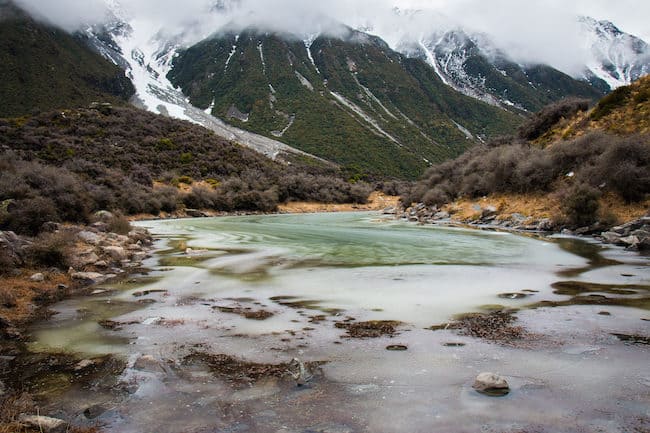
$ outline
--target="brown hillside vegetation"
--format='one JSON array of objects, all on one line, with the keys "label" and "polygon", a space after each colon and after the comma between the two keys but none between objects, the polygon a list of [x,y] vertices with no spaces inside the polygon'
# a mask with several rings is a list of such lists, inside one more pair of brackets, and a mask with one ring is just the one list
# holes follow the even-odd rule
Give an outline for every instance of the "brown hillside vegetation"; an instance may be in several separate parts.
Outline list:
[{"label": "brown hillside vegetation", "polygon": [[[336,168],[295,163],[291,165],[275,162],[237,144],[229,142],[199,126],[127,107],[101,106],[95,108],[55,111],[17,118],[0,119],[0,229],[31,235],[36,235],[47,221],[85,223],[92,212],[104,209],[130,215],[167,213],[186,208],[220,211],[274,211],[279,203],[294,201],[316,201],[330,203],[365,203],[371,188],[363,182],[349,183]],[[182,183],[190,186],[184,190],[176,188]]]},{"label": "brown hillside vegetation", "polygon": [[640,134],[650,133],[650,74],[627,86],[620,87],[603,98],[589,111],[585,110],[574,115],[565,117],[540,137],[539,142],[547,144],[563,139],[568,139],[581,136],[593,130],[597,130],[619,135]]},{"label": "brown hillside vegetation", "polygon": [[584,227],[599,222],[602,227],[642,215],[647,210],[650,191],[650,77],[645,77],[632,85],[618,89],[602,99],[592,110],[587,111],[583,101],[566,101],[546,108],[532,118],[529,124],[520,128],[520,138],[508,138],[472,149],[456,159],[431,167],[409,193],[402,196],[402,202],[406,205],[417,203],[451,210],[459,220],[472,220],[480,205],[481,200],[498,198],[502,203],[494,207],[504,214],[510,212],[538,218],[550,218],[556,227]]}]

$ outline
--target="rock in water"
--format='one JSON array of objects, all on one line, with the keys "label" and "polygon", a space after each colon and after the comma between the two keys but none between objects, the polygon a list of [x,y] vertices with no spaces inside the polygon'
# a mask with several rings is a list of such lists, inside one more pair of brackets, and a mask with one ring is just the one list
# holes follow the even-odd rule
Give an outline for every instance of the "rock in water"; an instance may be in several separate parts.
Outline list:
[{"label": "rock in water", "polygon": [[509,393],[510,389],[508,384],[505,378],[496,374],[488,372],[485,372],[478,375],[475,380],[473,387],[477,392],[491,396],[503,396]]},{"label": "rock in water", "polygon": [[29,427],[44,433],[62,433],[66,431],[68,426],[66,422],[60,419],[43,416],[31,415],[22,414],[19,418],[19,422]]}]

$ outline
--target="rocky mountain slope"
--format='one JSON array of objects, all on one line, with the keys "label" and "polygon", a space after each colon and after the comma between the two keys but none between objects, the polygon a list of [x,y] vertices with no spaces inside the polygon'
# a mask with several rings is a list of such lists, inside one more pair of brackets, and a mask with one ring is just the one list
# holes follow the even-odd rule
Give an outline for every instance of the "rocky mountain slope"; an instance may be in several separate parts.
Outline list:
[{"label": "rocky mountain slope", "polygon": [[609,91],[621,86],[629,84],[650,72],[650,46],[640,38],[621,31],[612,22],[604,20],[598,21],[589,17],[580,17],[579,20],[585,40],[585,44],[591,51],[591,59],[585,67],[584,78],[596,87]]},{"label": "rocky mountain slope", "polygon": [[381,39],[346,28],[341,38],[319,36],[305,40],[286,34],[262,33],[252,30],[241,33],[229,33],[218,35],[179,52],[173,60],[168,76],[172,83],[182,89],[192,104],[235,125],[285,142],[295,147],[365,173],[404,177],[415,177],[430,163],[456,156],[476,143],[507,132],[520,123],[520,117],[465,96],[444,84],[420,59],[410,59],[391,50]]},{"label": "rocky mountain slope", "polygon": [[486,35],[475,34],[471,35],[461,30],[452,30],[439,34],[433,34],[416,42],[403,41],[397,49],[409,56],[426,60],[443,82],[464,94],[508,110],[536,111],[548,104],[569,96],[597,99],[605,93],[602,89],[594,87],[588,83],[579,81],[547,65],[521,65],[509,59],[508,55],[494,46]]},{"label": "rocky mountain slope", "polygon": [[42,110],[74,106],[87,105],[94,101],[125,102],[134,92],[134,88],[121,69],[88,48],[82,38],[74,37],[63,31],[35,21],[7,0],[0,2],[0,102],[0,116],[19,115],[27,113],[34,109]]}]

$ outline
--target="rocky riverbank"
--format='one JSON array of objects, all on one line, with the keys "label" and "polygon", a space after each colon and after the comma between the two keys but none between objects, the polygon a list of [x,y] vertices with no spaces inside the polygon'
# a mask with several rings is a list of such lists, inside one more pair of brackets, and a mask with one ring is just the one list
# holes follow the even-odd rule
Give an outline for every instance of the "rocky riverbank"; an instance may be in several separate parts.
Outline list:
[{"label": "rocky riverbank", "polygon": [[[142,269],[142,263],[149,255],[153,242],[152,236],[143,228],[130,226],[124,221],[116,225],[117,218],[108,212],[100,212],[95,216],[96,222],[88,226],[49,224],[46,232],[35,238],[19,236],[12,232],[0,232],[0,251],[3,267],[0,277],[0,368],[0,431],[84,431],[72,429],[65,421],[37,416],[37,406],[30,395],[24,393],[24,380],[29,381],[29,371],[40,372],[39,368],[30,368],[41,364],[39,360],[34,361],[25,348],[26,336],[25,329],[31,322],[50,315],[47,306],[68,297],[85,292],[93,293],[93,285],[113,278],[117,278]],[[52,362],[66,364],[68,358],[51,355],[44,368],[48,371]]]},{"label": "rocky riverbank", "polygon": [[515,212],[502,212],[498,207],[491,204],[483,205],[479,203],[474,203],[464,207],[451,205],[440,208],[419,203],[406,209],[388,208],[384,210],[385,214],[393,214],[402,219],[423,224],[440,224],[461,225],[482,228],[524,232],[545,233],[560,233],[570,235],[585,235],[592,236],[605,243],[618,245],[634,251],[650,251],[650,211],[645,215],[619,225],[609,226],[599,222],[589,226],[576,228],[566,226],[556,221],[546,212],[541,212],[531,215]]}]

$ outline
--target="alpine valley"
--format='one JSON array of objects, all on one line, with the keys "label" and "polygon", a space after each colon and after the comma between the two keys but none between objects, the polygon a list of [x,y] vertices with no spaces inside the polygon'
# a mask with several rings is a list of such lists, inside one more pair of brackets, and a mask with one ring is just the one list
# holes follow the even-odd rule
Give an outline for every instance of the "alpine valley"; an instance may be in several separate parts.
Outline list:
[{"label": "alpine valley", "polygon": [[[303,158],[335,162],[354,178],[418,178],[429,165],[456,157],[472,146],[512,132],[533,112],[550,103],[572,96],[596,100],[613,88],[628,83],[649,71],[650,51],[646,43],[617,29],[612,23],[579,17],[592,58],[580,75],[574,77],[542,63],[522,64],[494,44],[486,34],[435,24],[427,35],[410,36],[405,33],[389,46],[370,26],[354,28],[325,18],[326,25],[298,32],[224,22],[196,36],[197,22],[176,29],[160,28],[150,22],[130,16],[117,0],[106,1],[109,12],[103,23],[88,26],[70,37],[55,29],[44,31],[47,37],[68,38],[77,51],[89,47],[116,66],[104,67],[100,57],[82,62],[99,70],[84,72],[83,84],[63,92],[77,96],[60,99],[60,107],[78,102],[87,85],[123,97],[129,95],[130,83],[110,83],[105,75],[117,67],[123,69],[135,88],[131,103],[147,110],[200,124],[229,140],[236,141],[274,159]],[[8,44],[2,44],[2,55],[9,58],[9,66],[40,57],[45,41],[35,40],[20,49],[20,62]],[[2,80],[5,115],[22,115],[30,103],[17,103],[11,80]],[[224,17],[241,3],[218,1],[208,11],[214,17]],[[1,26],[7,40],[19,31],[5,11]],[[47,88],[65,89],[51,77],[35,80]],[[28,67],[46,75],[47,62]],[[419,12],[394,10],[396,19]],[[101,99],[92,93],[85,95],[88,101]],[[33,106],[43,106],[35,97]],[[32,20],[33,29],[41,25]]]}]

